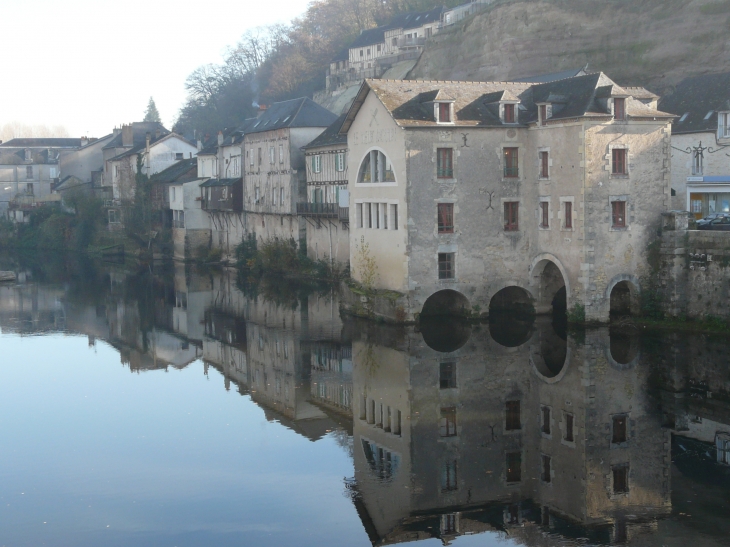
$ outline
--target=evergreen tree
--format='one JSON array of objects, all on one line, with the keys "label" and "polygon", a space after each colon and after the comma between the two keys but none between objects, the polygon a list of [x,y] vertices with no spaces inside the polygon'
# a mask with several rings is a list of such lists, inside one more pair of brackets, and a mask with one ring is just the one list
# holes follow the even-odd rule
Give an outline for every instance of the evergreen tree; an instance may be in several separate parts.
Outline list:
[{"label": "evergreen tree", "polygon": [[152,97],[150,97],[146,112],[143,121],[146,122],[157,122],[161,123],[160,115],[158,110]]}]

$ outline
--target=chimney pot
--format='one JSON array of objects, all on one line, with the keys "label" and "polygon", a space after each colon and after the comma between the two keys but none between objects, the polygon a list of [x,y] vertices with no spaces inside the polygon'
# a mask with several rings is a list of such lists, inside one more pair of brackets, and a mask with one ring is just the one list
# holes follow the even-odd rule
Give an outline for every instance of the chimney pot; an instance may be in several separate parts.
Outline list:
[{"label": "chimney pot", "polygon": [[217,139],[218,145],[222,145],[224,140],[222,131],[219,131],[218,134]]}]

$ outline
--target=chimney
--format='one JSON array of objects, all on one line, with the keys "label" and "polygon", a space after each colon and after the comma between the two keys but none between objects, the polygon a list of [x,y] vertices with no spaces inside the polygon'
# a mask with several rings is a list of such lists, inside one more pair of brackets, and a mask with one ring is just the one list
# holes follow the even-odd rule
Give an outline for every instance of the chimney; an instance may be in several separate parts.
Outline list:
[{"label": "chimney", "polygon": [[202,150],[203,146],[203,144],[201,140],[199,138],[197,141],[197,150],[200,151]]},{"label": "chimney", "polygon": [[86,146],[89,142],[89,141],[87,137],[81,137],[80,144],[81,148],[82,147]]},{"label": "chimney", "polygon": [[131,125],[123,125],[121,129],[122,139],[122,147],[133,147],[133,129]]},{"label": "chimney", "polygon": [[266,113],[268,107],[265,105],[260,103],[259,108],[257,115],[257,118],[259,118],[264,114]]},{"label": "chimney", "polygon": [[223,144],[223,141],[224,139],[222,131],[219,131],[218,134],[217,138],[217,142],[219,146]]},{"label": "chimney", "polygon": [[149,154],[150,146],[151,135],[150,132],[147,132],[146,135],[146,150],[147,154]]}]

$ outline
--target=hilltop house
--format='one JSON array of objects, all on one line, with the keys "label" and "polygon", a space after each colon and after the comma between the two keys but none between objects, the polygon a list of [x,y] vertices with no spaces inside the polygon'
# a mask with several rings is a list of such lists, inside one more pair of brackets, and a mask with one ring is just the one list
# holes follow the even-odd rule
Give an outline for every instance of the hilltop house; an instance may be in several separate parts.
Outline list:
[{"label": "hilltop house", "polygon": [[712,213],[730,212],[730,133],[730,73],[698,76],[686,79],[679,83],[671,94],[663,97],[659,103],[661,109],[677,116],[672,129],[672,209],[690,211],[696,220]]},{"label": "hilltop house", "polygon": [[83,139],[71,138],[17,138],[0,144],[0,211],[13,221],[24,222],[32,209],[41,204],[58,199],[58,196],[52,196],[52,192],[59,179],[59,163],[65,154],[72,152],[81,146]]},{"label": "hilltop house", "polygon": [[[589,320],[606,321],[610,311],[637,311],[640,274],[647,269],[646,249],[664,212],[669,208],[669,152],[672,115],[658,111],[644,90],[621,87],[601,72],[542,84],[507,82],[452,82],[365,80],[340,130],[348,136],[349,157],[354,169],[348,170],[351,218],[351,243],[363,238],[377,266],[375,287],[403,293],[398,314],[408,319],[450,311],[491,310],[533,305],[540,314],[565,306]],[[352,244],[350,248],[352,276],[361,281],[364,267]]]},{"label": "hilltop house", "polygon": [[330,63],[326,79],[326,91],[333,91],[343,85],[360,81],[365,78],[378,78],[386,70],[397,62],[418,58],[424,47],[426,39],[439,31],[444,7],[437,7],[429,11],[414,13],[407,13],[396,16],[389,24],[363,31],[348,48],[336,56]]},{"label": "hilltop house", "polygon": [[297,214],[297,203],[304,201],[306,190],[305,156],[301,148],[319,135],[336,120],[336,116],[307,97],[274,104],[246,127],[243,137],[244,163],[243,171],[244,177],[243,207],[245,224],[244,231],[260,240],[278,239],[287,240],[292,239],[302,245],[306,245],[304,223]]},{"label": "hilltop house", "polygon": [[305,153],[307,188],[305,200],[297,204],[297,213],[306,220],[307,253],[309,257],[315,259],[327,258],[340,263],[349,263],[349,202],[347,164],[347,136],[339,132],[345,117],[344,113],[319,136],[303,148]]}]

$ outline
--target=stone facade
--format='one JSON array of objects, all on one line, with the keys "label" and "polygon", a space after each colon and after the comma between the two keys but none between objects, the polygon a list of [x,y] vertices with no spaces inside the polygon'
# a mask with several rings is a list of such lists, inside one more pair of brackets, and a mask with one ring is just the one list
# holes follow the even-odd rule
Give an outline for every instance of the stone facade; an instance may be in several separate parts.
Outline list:
[{"label": "stone facade", "polygon": [[[646,268],[645,250],[669,204],[670,117],[635,99],[603,74],[593,74],[546,84],[366,81],[345,123],[350,154],[351,264],[354,279],[363,280],[361,248],[364,242],[377,263],[377,287],[407,294],[406,319],[415,319],[431,296],[444,290],[459,294],[457,306],[486,311],[499,291],[516,286],[515,298],[534,305],[538,312],[548,312],[564,286],[568,309],[584,308],[587,321],[607,321],[613,287],[630,279],[633,297],[639,292],[638,278]],[[379,182],[364,181],[360,173],[366,160],[384,162],[386,174]],[[451,109],[449,123],[438,122],[438,104]],[[614,116],[613,103],[621,99],[625,114]],[[503,117],[512,104],[513,122]],[[506,218],[508,207],[515,217],[509,226]],[[442,204],[450,218],[439,219]],[[441,161],[449,162],[442,173]],[[595,105],[590,113],[584,105]]]}]

